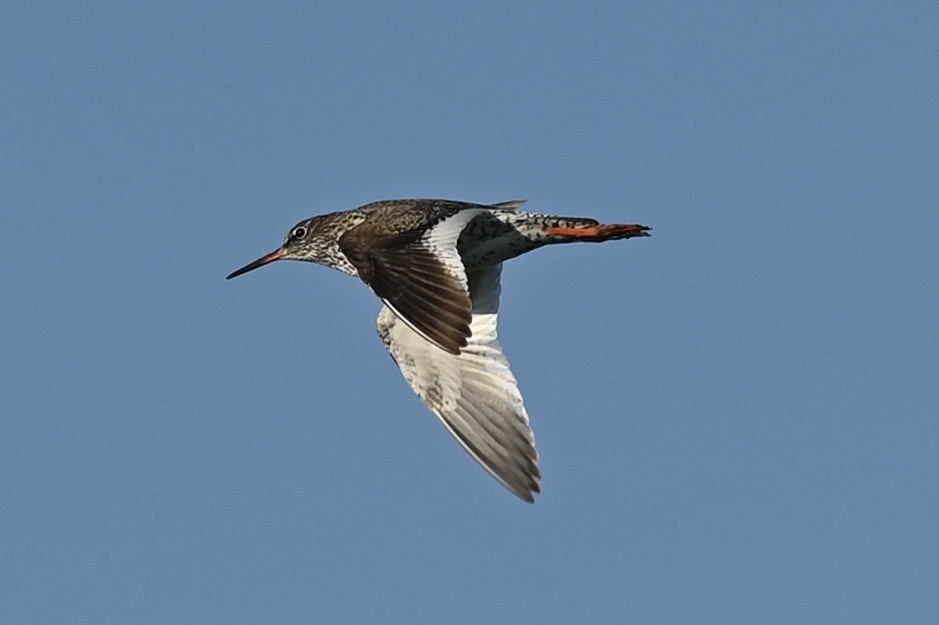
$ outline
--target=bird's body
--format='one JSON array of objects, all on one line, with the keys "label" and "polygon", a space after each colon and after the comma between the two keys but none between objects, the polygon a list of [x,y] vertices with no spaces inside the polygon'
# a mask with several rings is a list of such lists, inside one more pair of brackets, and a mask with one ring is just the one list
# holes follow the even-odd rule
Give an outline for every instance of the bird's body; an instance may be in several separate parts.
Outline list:
[{"label": "bird's body", "polygon": [[596,242],[649,235],[647,227],[636,225],[601,225],[593,219],[542,215],[519,210],[524,200],[485,205],[445,200],[391,200],[368,204],[353,210],[322,215],[302,221],[292,228],[281,248],[229,275],[229,279],[275,260],[291,259],[315,262],[361,278],[385,304],[378,317],[377,332],[413,390],[465,448],[493,476],[523,500],[532,501],[539,488],[540,477],[533,435],[517,384],[496,336],[502,262],[547,244],[581,241]]}]

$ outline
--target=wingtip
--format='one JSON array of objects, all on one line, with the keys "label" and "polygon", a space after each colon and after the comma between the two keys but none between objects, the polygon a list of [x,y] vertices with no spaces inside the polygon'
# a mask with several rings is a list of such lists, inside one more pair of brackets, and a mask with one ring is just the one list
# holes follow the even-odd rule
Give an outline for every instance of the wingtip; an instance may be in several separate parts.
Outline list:
[{"label": "wingtip", "polygon": [[534,504],[537,496],[541,493],[540,482],[539,484],[540,473],[536,473],[536,476],[529,476],[530,480],[528,484],[516,485],[511,485],[502,478],[495,476],[510,492],[523,501],[529,504]]},{"label": "wingtip", "polygon": [[515,200],[505,201],[489,205],[493,208],[504,210],[516,210],[520,208],[525,205],[529,201],[526,199],[517,199]]}]

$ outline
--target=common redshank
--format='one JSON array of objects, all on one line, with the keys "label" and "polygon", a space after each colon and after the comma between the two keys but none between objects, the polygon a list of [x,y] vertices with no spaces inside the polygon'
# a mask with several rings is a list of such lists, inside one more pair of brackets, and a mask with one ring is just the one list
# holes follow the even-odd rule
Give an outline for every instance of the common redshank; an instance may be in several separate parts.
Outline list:
[{"label": "common redshank", "polygon": [[649,236],[649,227],[635,224],[601,225],[595,219],[537,214],[520,210],[524,199],[488,205],[433,199],[379,201],[354,209],[305,219],[292,228],[280,248],[228,275],[227,280],[272,262],[286,259],[314,262],[360,278],[384,303],[377,320],[377,332],[412,389],[467,451],[491,475],[518,497],[531,503],[540,491],[540,474],[534,437],[518,386],[496,335],[502,262],[547,244],[603,241]]}]

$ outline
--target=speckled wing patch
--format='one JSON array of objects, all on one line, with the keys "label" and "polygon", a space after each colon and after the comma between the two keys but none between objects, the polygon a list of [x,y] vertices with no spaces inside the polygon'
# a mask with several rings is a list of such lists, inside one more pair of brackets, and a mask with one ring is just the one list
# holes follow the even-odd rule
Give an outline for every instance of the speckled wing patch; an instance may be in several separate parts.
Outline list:
[{"label": "speckled wing patch", "polygon": [[356,268],[360,276],[397,316],[422,337],[451,354],[459,354],[471,335],[472,307],[465,273],[455,242],[464,227],[481,210],[464,210],[441,220],[430,228],[391,235],[370,236],[367,229],[355,228],[341,238],[339,244],[344,254]]}]

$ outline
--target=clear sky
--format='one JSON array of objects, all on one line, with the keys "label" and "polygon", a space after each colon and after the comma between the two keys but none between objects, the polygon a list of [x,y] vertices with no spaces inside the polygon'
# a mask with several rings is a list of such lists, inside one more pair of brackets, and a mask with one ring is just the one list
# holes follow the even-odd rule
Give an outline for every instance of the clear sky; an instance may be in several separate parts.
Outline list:
[{"label": "clear sky", "polygon": [[[939,610],[939,205],[939,10],[936,3],[662,3],[22,3],[5,3],[0,28],[0,618],[2,623],[805,623],[933,623]],[[531,210],[650,225],[653,238],[545,249],[510,262],[504,269],[501,338],[527,400],[542,457],[543,494],[533,507],[517,500],[475,465],[407,388],[373,330],[379,303],[357,280],[310,264],[279,263],[227,283],[224,275],[276,247],[296,220],[393,197],[443,197],[481,202],[529,198]]]}]

